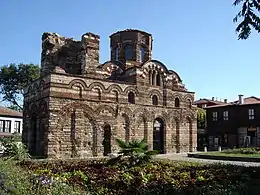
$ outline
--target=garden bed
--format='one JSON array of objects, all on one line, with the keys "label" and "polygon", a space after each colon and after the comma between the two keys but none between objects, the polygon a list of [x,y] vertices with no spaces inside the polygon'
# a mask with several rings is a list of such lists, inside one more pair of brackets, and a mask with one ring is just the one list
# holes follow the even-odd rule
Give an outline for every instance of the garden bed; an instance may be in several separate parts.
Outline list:
[{"label": "garden bed", "polygon": [[47,177],[59,178],[69,185],[79,187],[84,191],[92,192],[95,194],[144,194],[173,194],[188,195],[215,194],[224,195],[232,193],[241,194],[260,194],[260,185],[255,185],[260,179],[260,168],[253,168],[225,165],[213,164],[209,165],[197,163],[183,162],[167,161],[163,160],[147,162],[147,163],[135,166],[129,166],[128,162],[123,161],[118,164],[110,164],[110,166],[105,159],[101,161],[96,160],[84,161],[56,161],[48,162],[24,161],[18,164],[24,169],[30,171],[36,174],[43,175]]}]

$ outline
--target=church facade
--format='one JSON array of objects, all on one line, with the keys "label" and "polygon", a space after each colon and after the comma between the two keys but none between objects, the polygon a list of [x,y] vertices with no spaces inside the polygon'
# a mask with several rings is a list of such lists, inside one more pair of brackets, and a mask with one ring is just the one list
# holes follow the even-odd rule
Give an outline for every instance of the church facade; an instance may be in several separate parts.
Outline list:
[{"label": "church facade", "polygon": [[99,64],[99,49],[100,37],[92,33],[85,33],[79,42],[70,38],[66,38],[54,33],[43,33],[42,38],[41,71],[41,77],[25,88],[23,117],[24,121],[23,140],[32,155],[53,158],[61,158],[101,156],[120,151],[114,140],[117,138],[127,141],[135,139],[140,140],[144,139],[149,145],[150,149],[154,149],[164,153],[188,152],[196,150],[197,142],[197,132],[196,107],[192,106],[194,99],[194,92],[189,92],[185,87],[179,75],[174,71],[167,68],[162,62],[152,59],[152,35],[146,32],[131,29],[117,32],[110,36],[111,59],[103,64]]}]

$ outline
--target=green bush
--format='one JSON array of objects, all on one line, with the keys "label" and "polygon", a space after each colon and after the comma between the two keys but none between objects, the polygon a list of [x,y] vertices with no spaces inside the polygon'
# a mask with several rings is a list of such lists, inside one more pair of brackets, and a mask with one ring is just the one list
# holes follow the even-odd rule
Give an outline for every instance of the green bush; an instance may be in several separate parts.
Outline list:
[{"label": "green bush", "polygon": [[13,134],[12,136],[2,137],[0,140],[0,142],[4,148],[4,151],[3,156],[8,158],[12,158],[14,160],[21,160],[25,159],[30,158],[30,155],[28,154],[28,150],[27,150],[25,145],[21,142],[21,136],[18,134]]},{"label": "green bush", "polygon": [[260,178],[260,168],[256,167],[241,167],[228,165],[216,164],[208,165],[204,164],[187,162],[159,161],[152,160],[142,164],[136,164],[125,168],[125,166],[117,163],[113,165],[107,165],[105,161],[95,161],[47,161],[43,162],[35,161],[24,161],[18,164],[27,169],[31,170],[40,177],[45,176],[45,178],[60,178],[61,181],[72,186],[77,186],[94,194],[114,194],[118,195],[129,194],[167,194],[204,195],[217,194],[221,195],[236,194],[248,194],[253,195],[260,190],[258,183]]}]

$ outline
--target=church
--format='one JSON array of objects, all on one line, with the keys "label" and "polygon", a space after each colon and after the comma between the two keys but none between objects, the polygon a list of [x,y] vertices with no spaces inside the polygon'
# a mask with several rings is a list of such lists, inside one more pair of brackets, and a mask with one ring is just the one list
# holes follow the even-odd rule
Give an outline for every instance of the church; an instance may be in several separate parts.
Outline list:
[{"label": "church", "polygon": [[56,33],[45,32],[42,36],[41,71],[41,77],[25,87],[23,116],[24,128],[22,137],[31,155],[46,158],[84,158],[96,156],[105,156],[109,154],[118,152],[119,148],[115,142],[117,138],[126,141],[144,139],[148,144],[150,149],[158,150],[161,154],[188,152],[196,151],[197,143],[197,120],[196,107],[192,106],[195,93],[187,90],[180,76],[174,70],[170,70],[161,62],[152,58],[152,35],[143,31],[132,29],[128,29],[110,34],[110,60],[104,63],[99,63],[99,52],[100,36],[92,33],[83,34],[80,41],[60,36]]}]

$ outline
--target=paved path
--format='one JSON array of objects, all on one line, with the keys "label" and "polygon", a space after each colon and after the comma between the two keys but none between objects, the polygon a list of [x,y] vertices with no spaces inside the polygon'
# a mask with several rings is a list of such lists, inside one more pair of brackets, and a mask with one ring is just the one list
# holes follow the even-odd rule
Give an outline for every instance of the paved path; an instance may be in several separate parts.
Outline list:
[{"label": "paved path", "polygon": [[260,166],[260,163],[256,162],[249,162],[231,161],[219,160],[203,159],[187,157],[187,155],[186,153],[182,153],[180,154],[169,154],[157,155],[156,158],[162,159],[166,159],[180,161],[198,162],[207,163],[216,163],[229,164],[241,166],[248,166],[246,167],[253,166]]}]

